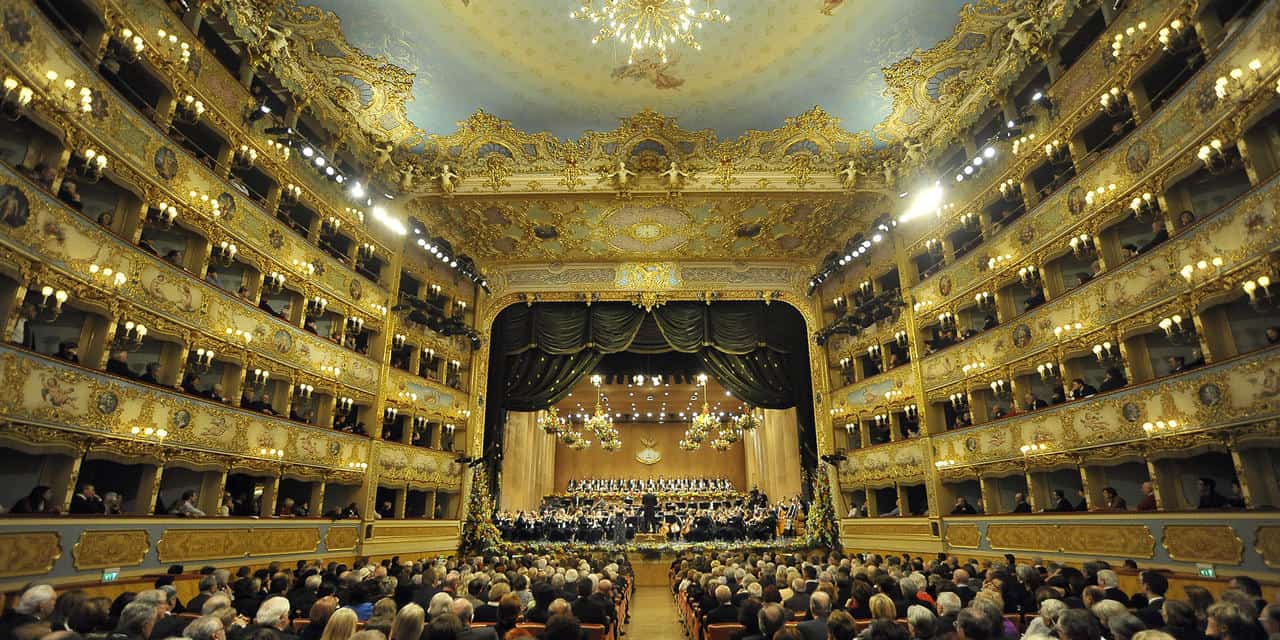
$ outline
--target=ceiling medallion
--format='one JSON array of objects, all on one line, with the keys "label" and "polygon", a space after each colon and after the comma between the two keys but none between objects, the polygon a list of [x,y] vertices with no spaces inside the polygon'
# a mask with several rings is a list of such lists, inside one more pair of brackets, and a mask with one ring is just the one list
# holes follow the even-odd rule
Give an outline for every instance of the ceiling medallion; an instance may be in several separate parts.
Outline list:
[{"label": "ceiling medallion", "polygon": [[629,230],[628,234],[634,239],[641,242],[650,242],[662,238],[665,234],[664,227],[661,223],[654,221],[644,221],[632,225]]},{"label": "ceiling medallion", "polygon": [[582,0],[582,6],[569,14],[572,19],[603,23],[592,39],[592,44],[611,39],[630,44],[628,64],[634,64],[635,53],[657,52],[663,64],[668,62],[667,47],[678,41],[695,50],[701,50],[701,46],[694,34],[694,29],[701,29],[705,23],[729,23],[729,15],[713,7],[715,0],[699,0],[706,6],[701,13],[692,7],[694,0],[597,0]]}]

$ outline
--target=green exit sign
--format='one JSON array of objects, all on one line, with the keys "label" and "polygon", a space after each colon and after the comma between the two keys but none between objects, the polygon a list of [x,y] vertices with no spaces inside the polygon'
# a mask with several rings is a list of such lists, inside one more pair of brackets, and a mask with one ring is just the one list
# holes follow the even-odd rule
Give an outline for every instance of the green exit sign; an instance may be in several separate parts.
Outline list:
[{"label": "green exit sign", "polygon": [[106,583],[113,582],[117,580],[119,576],[119,569],[103,569],[102,575],[101,582]]},{"label": "green exit sign", "polygon": [[1201,564],[1197,564],[1198,572],[1199,576],[1205,578],[1216,578],[1216,570],[1213,565]]}]

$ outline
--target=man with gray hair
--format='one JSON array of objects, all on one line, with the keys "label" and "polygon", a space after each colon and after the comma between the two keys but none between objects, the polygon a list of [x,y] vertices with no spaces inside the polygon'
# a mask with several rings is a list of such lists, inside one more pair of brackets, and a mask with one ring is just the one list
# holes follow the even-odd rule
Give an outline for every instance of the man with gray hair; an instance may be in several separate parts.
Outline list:
[{"label": "man with gray hair", "polygon": [[1024,636],[1029,637],[1039,635],[1050,636],[1055,629],[1058,616],[1069,607],[1061,600],[1054,598],[1049,598],[1041,602],[1038,615],[1031,619],[1027,626]]},{"label": "man with gray hair", "polygon": [[207,599],[202,606],[200,611],[201,615],[209,615],[218,610],[225,607],[231,607],[232,603],[230,597],[222,593],[218,593]]},{"label": "man with gray hair", "polygon": [[946,591],[938,594],[936,601],[938,609],[938,629],[942,631],[947,632],[953,629],[956,617],[962,608],[960,597],[954,592]]},{"label": "man with gray hair", "polygon": [[246,627],[239,636],[243,638],[251,638],[261,629],[268,629],[274,631],[277,637],[289,639],[294,637],[290,630],[290,623],[289,616],[291,608],[288,599],[281,596],[275,596],[265,600],[258,608],[252,625]]},{"label": "man with gray hair", "polygon": [[1119,583],[1118,576],[1114,570],[1108,569],[1102,569],[1097,572],[1097,580],[1098,586],[1103,587],[1105,599],[1115,600],[1123,604],[1127,607],[1130,605],[1130,599],[1128,595],[1119,588]]},{"label": "man with gray hair", "polygon": [[122,611],[114,633],[113,638],[132,640],[146,640],[151,637],[153,631],[160,612],[156,605],[151,602],[135,598],[135,600],[126,605]]},{"label": "man with gray hair", "polygon": [[768,603],[763,606],[758,613],[757,620],[760,631],[760,637],[766,639],[771,639],[779,630],[783,628],[789,616],[786,608],[776,603]]},{"label": "man with gray hair", "polygon": [[17,605],[0,616],[0,640],[14,640],[14,630],[21,626],[47,620],[53,611],[57,596],[56,591],[48,584],[39,584],[30,587],[23,592]]},{"label": "man with gray hair", "polygon": [[471,602],[464,598],[459,598],[454,600],[451,606],[451,613],[458,617],[465,630],[457,636],[457,640],[498,640],[496,632],[493,627],[488,626],[475,628],[470,627],[474,617],[474,608]]},{"label": "man with gray hair", "polygon": [[730,587],[726,585],[718,585],[714,591],[714,596],[718,605],[706,613],[704,617],[705,624],[732,623],[737,622],[738,614],[738,608],[731,604],[732,595],[732,591]]},{"label": "man with gray hair", "polygon": [[805,640],[825,640],[828,636],[827,619],[831,611],[830,595],[823,591],[816,591],[811,595],[809,600],[810,612],[812,619],[801,622],[797,625],[797,630],[804,636]]},{"label": "man with gray hair", "polygon": [[213,573],[201,576],[198,585],[199,593],[190,600],[188,602],[185,607],[187,611],[192,612],[202,611],[204,605],[207,600],[218,592],[218,581],[217,576]]},{"label": "man with gray hair", "polygon": [[182,637],[192,640],[226,640],[226,633],[222,621],[218,617],[211,615],[205,615],[191,622],[182,633]]}]

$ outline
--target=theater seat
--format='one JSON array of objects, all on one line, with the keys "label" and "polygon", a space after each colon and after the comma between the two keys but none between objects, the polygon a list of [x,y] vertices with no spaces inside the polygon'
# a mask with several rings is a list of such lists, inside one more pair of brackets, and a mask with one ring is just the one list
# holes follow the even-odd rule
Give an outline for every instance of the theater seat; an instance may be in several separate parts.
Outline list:
[{"label": "theater seat", "polygon": [[728,640],[735,634],[745,629],[743,625],[736,623],[718,623],[709,625],[705,629],[705,640]]},{"label": "theater seat", "polygon": [[604,626],[599,624],[581,624],[581,628],[586,632],[587,640],[603,640],[606,634],[606,630]]},{"label": "theater seat", "polygon": [[310,623],[309,619],[299,618],[291,621],[291,628],[295,633],[300,631]]}]

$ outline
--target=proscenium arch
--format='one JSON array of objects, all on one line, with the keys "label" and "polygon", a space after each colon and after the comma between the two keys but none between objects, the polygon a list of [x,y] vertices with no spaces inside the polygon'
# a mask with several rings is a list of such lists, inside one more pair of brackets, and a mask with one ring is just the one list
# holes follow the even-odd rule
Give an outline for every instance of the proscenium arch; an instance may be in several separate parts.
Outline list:
[{"label": "proscenium arch", "polygon": [[[477,328],[481,329],[481,346],[474,353],[470,379],[471,389],[479,390],[472,397],[471,415],[467,425],[466,456],[477,457],[484,454],[484,433],[491,402],[487,395],[489,361],[491,351],[493,326],[500,313],[511,306],[541,302],[635,302],[640,290],[622,290],[577,282],[565,285],[566,289],[549,291],[539,290],[508,291],[491,298],[482,298],[477,311]],[[829,373],[823,350],[814,348],[812,340],[807,338],[805,342],[809,363],[816,451],[819,457],[834,453],[831,415],[826,409],[830,392]],[[803,291],[795,290],[771,291],[768,298],[771,304],[784,304],[796,311],[805,322],[805,336],[811,336],[821,328],[820,300],[802,295]],[[765,301],[761,290],[735,289],[704,289],[698,290],[674,290],[660,292],[662,302],[706,302],[707,293],[716,295],[715,301],[732,302]],[[839,487],[838,467],[826,464],[826,472],[833,487]],[[463,478],[462,497],[468,497],[473,476],[468,474]],[[832,498],[841,503],[835,506],[842,509],[842,500],[834,490]]]}]

